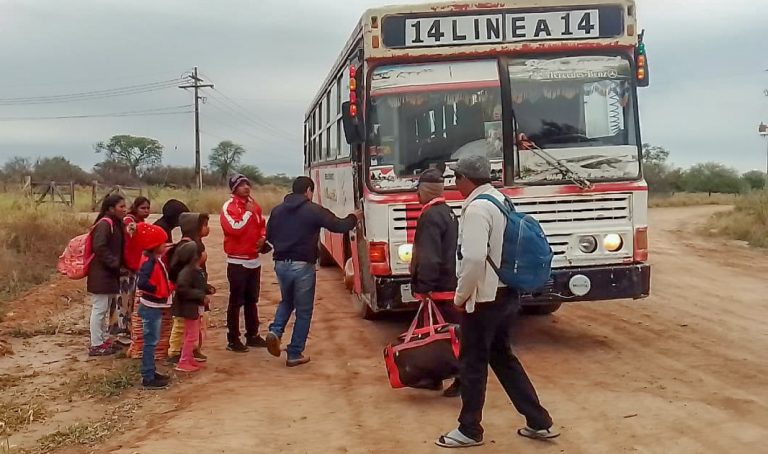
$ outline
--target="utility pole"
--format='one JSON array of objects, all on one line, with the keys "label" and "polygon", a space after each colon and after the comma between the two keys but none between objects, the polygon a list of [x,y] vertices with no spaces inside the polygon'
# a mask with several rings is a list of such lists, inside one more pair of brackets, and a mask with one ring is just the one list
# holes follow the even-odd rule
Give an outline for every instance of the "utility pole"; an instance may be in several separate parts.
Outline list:
[{"label": "utility pole", "polygon": [[[758,132],[764,139],[768,139],[768,125],[765,125],[767,124],[761,122]],[[767,147],[766,154],[766,182],[764,188],[767,192],[768,190],[768,149]]]},{"label": "utility pole", "polygon": [[192,75],[188,76],[192,83],[188,85],[182,85],[178,88],[185,89],[194,88],[194,105],[195,127],[195,177],[197,181],[197,185],[198,189],[202,189],[203,185],[201,160],[200,147],[200,136],[199,113],[199,102],[201,98],[199,95],[199,88],[214,88],[214,84],[203,84],[204,80],[198,77],[198,67],[195,65]]}]

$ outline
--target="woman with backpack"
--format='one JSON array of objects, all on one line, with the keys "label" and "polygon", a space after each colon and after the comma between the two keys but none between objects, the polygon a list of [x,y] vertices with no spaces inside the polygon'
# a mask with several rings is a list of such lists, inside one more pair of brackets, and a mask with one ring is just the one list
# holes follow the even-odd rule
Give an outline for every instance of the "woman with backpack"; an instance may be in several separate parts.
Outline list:
[{"label": "woman with backpack", "polygon": [[110,305],[110,334],[117,336],[117,341],[126,345],[130,344],[131,315],[133,311],[136,283],[136,275],[139,269],[143,251],[141,249],[136,238],[136,234],[138,225],[144,223],[150,214],[151,205],[148,198],[140,196],[135,198],[127,214],[123,219],[124,233],[124,256],[123,261],[124,267],[120,279],[120,292]]},{"label": "woman with backpack", "polygon": [[91,345],[89,352],[89,356],[105,356],[114,353],[111,342],[107,339],[107,333],[105,329],[106,319],[110,306],[110,302],[120,291],[120,276],[123,263],[124,247],[124,237],[122,223],[127,211],[125,200],[123,196],[116,194],[108,196],[103,200],[99,214],[91,230],[92,249],[94,256],[88,267],[87,282],[87,290],[92,307],[90,322]]}]

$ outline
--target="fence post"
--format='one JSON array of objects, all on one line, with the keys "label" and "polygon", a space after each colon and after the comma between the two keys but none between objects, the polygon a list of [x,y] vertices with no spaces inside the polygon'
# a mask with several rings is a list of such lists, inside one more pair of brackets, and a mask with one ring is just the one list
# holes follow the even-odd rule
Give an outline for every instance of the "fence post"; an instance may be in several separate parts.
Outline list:
[{"label": "fence post", "polygon": [[97,200],[97,190],[98,182],[94,180],[93,182],[92,180],[92,196],[91,211],[95,211],[96,210]]}]

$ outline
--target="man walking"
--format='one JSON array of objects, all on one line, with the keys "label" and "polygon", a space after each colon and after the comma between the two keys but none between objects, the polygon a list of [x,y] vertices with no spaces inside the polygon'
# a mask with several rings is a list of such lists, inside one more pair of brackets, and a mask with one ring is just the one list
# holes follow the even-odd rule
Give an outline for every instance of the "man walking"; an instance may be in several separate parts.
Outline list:
[{"label": "man walking", "polygon": [[[459,323],[458,311],[453,305],[452,295],[456,288],[456,252],[458,232],[458,222],[452,208],[447,205],[444,196],[444,182],[443,173],[437,169],[430,169],[423,172],[419,178],[417,191],[419,200],[423,207],[417,222],[413,246],[413,256],[411,264],[411,284],[412,292],[417,295],[429,295],[436,302],[450,301],[444,308],[444,315],[449,322]],[[451,386],[442,393],[446,397],[456,397],[460,395],[460,381],[457,377]],[[427,384],[437,390],[442,389],[442,382]]]},{"label": "man walking", "polygon": [[[251,196],[251,183],[245,176],[237,174],[229,177],[229,186],[232,196],[222,207],[220,221],[224,235],[224,250],[227,256],[227,274],[230,292],[227,314],[228,343],[227,349],[234,352],[247,352],[249,347],[266,347],[265,341],[258,333],[259,322],[257,306],[260,290],[261,265],[259,257],[259,253],[265,242],[265,221],[260,207]],[[246,336],[246,344],[241,341],[239,320],[241,306],[244,312]]]},{"label": "man walking", "polygon": [[453,304],[466,312],[462,317],[460,370],[462,407],[459,418],[459,427],[438,438],[436,445],[449,448],[476,446],[483,444],[482,412],[485,400],[489,364],[493,370],[516,409],[526,418],[527,426],[517,431],[519,435],[540,440],[554,438],[560,435],[552,429],[552,420],[546,409],[540,404],[537,394],[522,365],[510,348],[510,326],[519,308],[519,293],[514,289],[501,286],[498,276],[488,262],[501,263],[504,231],[506,227],[505,215],[490,201],[476,199],[483,193],[502,201],[505,197],[491,185],[490,162],[483,156],[468,156],[451,167],[455,174],[457,188],[466,199],[462,211],[457,258],[458,284]]},{"label": "man walking", "polygon": [[347,233],[356,226],[360,213],[350,215],[343,219],[335,216],[331,211],[312,202],[315,185],[310,178],[301,176],[294,180],[291,194],[286,196],[283,203],[272,210],[267,227],[267,241],[274,247],[273,256],[282,298],[266,338],[268,351],[275,356],[281,356],[281,339],[290,316],[295,310],[295,322],[291,342],[287,348],[287,367],[293,367],[308,363],[311,357],[303,355],[313,313],[316,279],[315,264],[317,260],[320,228],[325,228],[335,233]]}]

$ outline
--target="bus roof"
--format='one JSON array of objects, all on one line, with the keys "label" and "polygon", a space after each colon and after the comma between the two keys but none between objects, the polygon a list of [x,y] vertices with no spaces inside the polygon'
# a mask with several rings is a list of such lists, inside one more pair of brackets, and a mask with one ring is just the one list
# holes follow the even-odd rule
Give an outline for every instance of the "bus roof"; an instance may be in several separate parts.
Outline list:
[{"label": "bus roof", "polygon": [[[480,56],[516,52],[591,50],[605,48],[631,48],[638,43],[638,35],[635,0],[502,0],[493,2],[463,2],[459,1],[387,6],[369,9],[362,16],[306,113],[306,119],[328,88],[340,73],[353,52],[362,46],[366,61],[399,60],[403,61]],[[443,43],[425,36],[432,33],[433,38],[442,33],[448,37]],[[437,21],[444,29],[432,28]],[[574,13],[572,17],[563,17],[569,13]],[[561,36],[556,35],[559,26]]]}]

